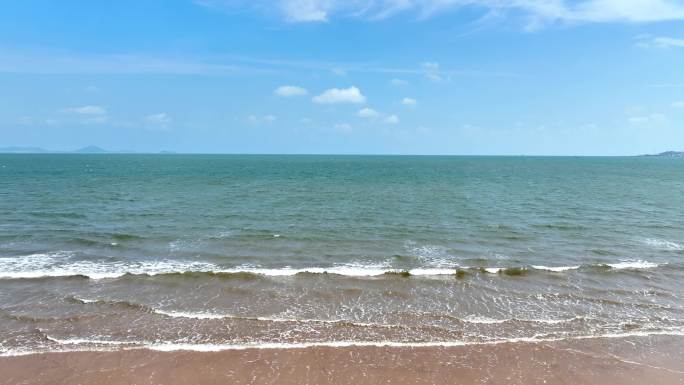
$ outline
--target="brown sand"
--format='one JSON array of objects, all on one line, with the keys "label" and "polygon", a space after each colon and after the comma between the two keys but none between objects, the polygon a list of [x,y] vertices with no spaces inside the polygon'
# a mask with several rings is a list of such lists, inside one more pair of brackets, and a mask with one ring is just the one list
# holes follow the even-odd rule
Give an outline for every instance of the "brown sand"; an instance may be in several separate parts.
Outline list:
[{"label": "brown sand", "polygon": [[284,350],[254,349],[205,353],[195,352],[160,352],[148,350],[134,350],[107,352],[50,353],[0,358],[0,385],[27,384],[266,384],[471,384],[596,384],[605,385],[684,384],[684,337],[659,336],[622,339],[593,339],[547,343],[513,343],[449,348],[323,347]]}]

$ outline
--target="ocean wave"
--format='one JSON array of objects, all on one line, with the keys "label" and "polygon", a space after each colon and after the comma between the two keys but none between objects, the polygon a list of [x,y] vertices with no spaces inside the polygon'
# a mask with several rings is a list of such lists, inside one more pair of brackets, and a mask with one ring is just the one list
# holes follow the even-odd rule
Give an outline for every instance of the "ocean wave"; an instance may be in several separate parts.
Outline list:
[{"label": "ocean wave", "polygon": [[35,254],[13,257],[0,257],[0,278],[10,279],[75,276],[83,276],[94,279],[118,278],[128,274],[139,275],[153,275],[192,271],[209,272],[219,269],[215,264],[204,262],[165,260],[155,261],[123,262],[124,261],[105,262],[73,260],[73,253],[67,252],[57,252],[53,253]]},{"label": "ocean wave", "polygon": [[533,265],[531,266],[533,269],[540,270],[554,272],[562,272],[566,271],[579,269],[581,267],[580,265],[568,266],[556,266],[552,267],[541,265]]},{"label": "ocean wave", "polygon": [[559,273],[582,269],[594,269],[635,270],[655,268],[664,264],[641,260],[630,260],[582,265],[560,266],[531,265],[527,266],[494,267],[426,266],[403,269],[384,264],[369,264],[353,263],[336,265],[328,267],[306,267],[302,268],[286,267],[272,268],[256,266],[241,266],[226,268],[209,262],[195,261],[169,260],[128,262],[120,261],[96,261],[74,260],[72,252],[56,252],[13,257],[0,257],[0,279],[31,279],[48,277],[86,277],[92,279],[109,279],[127,276],[170,276],[177,275],[190,278],[208,276],[230,278],[285,277],[310,274],[319,275],[325,274],[352,277],[376,277],[389,276],[412,277],[436,277],[455,276],[461,278],[471,273],[482,273],[512,276],[523,276],[533,271]]},{"label": "ocean wave", "polygon": [[622,261],[615,263],[607,263],[602,265],[610,268],[619,270],[624,269],[636,270],[641,269],[649,269],[657,267],[661,265],[656,263],[640,260],[632,260],[630,261]]},{"label": "ocean wave", "polygon": [[528,267],[486,267],[484,268],[480,268],[481,271],[491,274],[498,274],[512,276],[519,276],[524,275],[528,273]]}]

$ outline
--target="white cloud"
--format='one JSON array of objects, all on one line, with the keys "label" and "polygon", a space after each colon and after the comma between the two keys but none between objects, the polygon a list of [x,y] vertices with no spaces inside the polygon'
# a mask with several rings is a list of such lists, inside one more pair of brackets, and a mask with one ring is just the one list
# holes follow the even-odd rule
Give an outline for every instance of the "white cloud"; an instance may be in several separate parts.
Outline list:
[{"label": "white cloud", "polygon": [[34,125],[46,125],[50,126],[55,125],[59,122],[57,120],[50,118],[39,118],[28,116],[22,116],[17,119],[16,122],[21,125],[31,126]]},{"label": "white cloud", "polygon": [[390,116],[386,116],[383,120],[384,123],[389,124],[395,124],[399,123],[399,118],[395,115],[388,115]]},{"label": "white cloud", "polygon": [[652,113],[652,114],[636,116],[629,117],[628,120],[631,124],[636,125],[659,125],[667,122],[667,117],[660,113]]},{"label": "white cloud", "polygon": [[401,103],[406,106],[414,106],[417,104],[417,100],[412,98],[410,98],[406,97],[402,99]]},{"label": "white cloud", "polygon": [[174,121],[167,113],[162,112],[148,115],[143,118],[143,121],[146,127],[151,130],[158,130],[165,131],[170,129],[169,125]]},{"label": "white cloud", "polygon": [[277,119],[275,116],[270,114],[266,115],[256,115],[252,114],[247,117],[247,122],[251,124],[267,124],[275,122]]},{"label": "white cloud", "polygon": [[87,106],[67,108],[63,111],[70,113],[81,115],[106,115],[107,111],[104,107],[93,105],[85,105]]},{"label": "white cloud", "polygon": [[285,86],[281,86],[277,88],[273,91],[276,95],[285,97],[300,96],[307,95],[308,91],[304,88],[296,86],[287,85]]},{"label": "white cloud", "polygon": [[334,75],[339,76],[346,76],[347,74],[347,70],[343,68],[337,67],[331,69],[331,73]]},{"label": "white cloud", "polygon": [[676,101],[671,104],[671,107],[680,109],[684,109],[684,101]]},{"label": "white cloud", "polygon": [[439,63],[433,62],[425,62],[421,63],[421,65],[422,70],[423,69],[425,76],[429,79],[433,81],[440,81],[443,79],[440,75],[440,68]]},{"label": "white cloud", "polygon": [[172,119],[168,114],[164,113],[158,113],[156,114],[152,114],[145,117],[144,121],[151,124],[162,125],[166,125],[172,122]]},{"label": "white cloud", "polygon": [[684,48],[684,39],[679,38],[667,37],[659,36],[661,37],[655,37],[648,35],[641,35],[636,37],[636,46],[643,48],[658,48],[662,49],[675,48]]},{"label": "white cloud", "polygon": [[332,88],[327,90],[321,94],[312,98],[313,103],[326,104],[349,103],[359,104],[364,102],[365,104],[366,98],[357,87],[353,86],[345,89]]},{"label": "white cloud", "polygon": [[285,1],[280,1],[282,9],[289,20],[295,22],[317,22],[326,21],[328,17],[328,13],[333,6],[334,1],[322,0],[289,0]]},{"label": "white cloud", "polygon": [[104,107],[95,105],[87,105],[85,106],[68,108],[63,110],[63,112],[74,115],[79,116],[80,123],[91,124],[101,124],[105,123],[109,120],[108,116],[107,111]]},{"label": "white cloud", "polygon": [[383,123],[388,124],[395,124],[399,123],[399,118],[395,115],[389,115],[382,113],[370,108],[363,108],[356,113],[359,117],[373,121],[379,120]]},{"label": "white cloud", "polygon": [[422,19],[439,13],[468,8],[472,10],[478,10],[483,14],[522,16],[526,21],[528,30],[554,22],[572,23],[633,22],[651,22],[684,19],[684,4],[677,0],[485,0],[301,0],[255,0],[251,1],[229,0],[194,0],[199,4],[210,7],[245,8],[269,13],[275,11],[291,22],[325,22],[334,17],[357,18],[372,20],[383,19],[402,13],[413,13]]},{"label": "white cloud", "polygon": [[416,128],[416,132],[420,134],[427,134],[431,132],[431,129],[427,127],[423,126],[420,126]]},{"label": "white cloud", "polygon": [[364,108],[360,110],[359,110],[357,114],[360,117],[364,118],[373,119],[378,118],[381,114],[377,111],[373,109],[369,108]]},{"label": "white cloud", "polygon": [[396,87],[400,87],[408,85],[408,82],[402,79],[397,78],[393,78],[390,82],[390,84]]},{"label": "white cloud", "polygon": [[347,133],[351,132],[353,129],[351,125],[346,123],[338,123],[333,126],[333,129],[340,132]]}]

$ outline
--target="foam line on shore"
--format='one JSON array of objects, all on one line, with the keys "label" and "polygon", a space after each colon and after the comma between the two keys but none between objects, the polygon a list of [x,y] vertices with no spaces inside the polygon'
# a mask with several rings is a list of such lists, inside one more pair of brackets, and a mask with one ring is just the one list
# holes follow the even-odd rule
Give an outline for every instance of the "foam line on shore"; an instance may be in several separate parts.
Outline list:
[{"label": "foam line on shore", "polygon": [[[384,341],[331,341],[290,343],[270,342],[238,344],[209,344],[165,343],[133,341],[74,339],[60,339],[46,335],[47,340],[66,346],[95,345],[82,349],[67,349],[36,351],[5,351],[0,353],[0,357],[7,357],[23,355],[65,352],[110,351],[112,346],[125,350],[145,349],[164,352],[184,351],[205,352],[212,352],[255,349],[274,350],[301,349],[322,347],[335,348],[362,347],[417,348],[478,346],[514,343],[542,343],[577,340],[625,338],[659,336],[684,336],[684,328],[674,328],[673,329],[646,331],[635,331],[624,333],[609,333],[594,335],[547,337],[534,336],[503,339],[487,341],[438,341],[416,342]],[[101,347],[96,346],[105,344],[105,348]]]}]

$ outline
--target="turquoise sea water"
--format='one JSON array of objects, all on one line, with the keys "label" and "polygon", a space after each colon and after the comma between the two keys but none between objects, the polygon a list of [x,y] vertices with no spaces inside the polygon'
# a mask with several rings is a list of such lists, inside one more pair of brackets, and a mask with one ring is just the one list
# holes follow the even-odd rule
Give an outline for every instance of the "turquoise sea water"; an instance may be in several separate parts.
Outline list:
[{"label": "turquoise sea water", "polygon": [[680,159],[641,158],[358,156],[98,155],[0,155],[0,342],[3,352],[120,346],[224,346],[277,343],[393,342],[398,343],[478,343],[520,338],[558,338],[627,333],[684,333],[684,162]]}]

